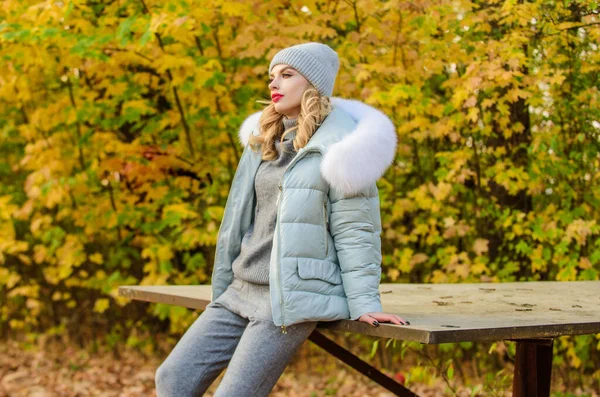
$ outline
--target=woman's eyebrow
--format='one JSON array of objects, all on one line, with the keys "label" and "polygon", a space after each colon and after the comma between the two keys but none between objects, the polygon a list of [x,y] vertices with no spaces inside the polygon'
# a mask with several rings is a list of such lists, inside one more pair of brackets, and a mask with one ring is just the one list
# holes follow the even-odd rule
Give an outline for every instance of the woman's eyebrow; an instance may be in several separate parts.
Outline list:
[{"label": "woman's eyebrow", "polygon": [[[288,69],[295,70],[291,67],[289,66],[284,68],[279,72],[282,73],[286,70]],[[270,77],[274,76],[273,75],[272,72],[269,76]]]}]

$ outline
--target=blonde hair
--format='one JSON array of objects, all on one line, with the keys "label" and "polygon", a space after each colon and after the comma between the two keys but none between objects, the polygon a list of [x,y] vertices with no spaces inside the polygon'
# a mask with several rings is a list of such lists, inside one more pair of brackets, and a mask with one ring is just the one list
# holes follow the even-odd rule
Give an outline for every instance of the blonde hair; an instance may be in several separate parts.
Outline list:
[{"label": "blonde hair", "polygon": [[296,135],[293,141],[293,144],[296,151],[305,146],[326,117],[332,110],[331,101],[329,97],[321,95],[315,88],[311,87],[304,91],[301,101],[301,108],[298,116],[296,125],[284,131],[284,126],[283,121],[284,115],[277,112],[272,101],[256,101],[268,105],[263,111],[259,121],[259,127],[260,135],[258,136],[251,134],[249,138],[249,143],[255,152],[258,146],[262,144],[262,160],[274,160],[278,158],[278,153],[275,146],[276,138],[282,142],[285,136],[296,130]]}]

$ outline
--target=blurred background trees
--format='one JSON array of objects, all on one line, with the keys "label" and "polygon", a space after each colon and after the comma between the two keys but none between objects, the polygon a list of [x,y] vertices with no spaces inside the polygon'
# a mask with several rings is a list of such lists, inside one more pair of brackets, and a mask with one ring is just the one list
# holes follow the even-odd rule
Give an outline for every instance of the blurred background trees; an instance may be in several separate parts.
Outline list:
[{"label": "blurred background trees", "polygon": [[[148,346],[146,335],[163,330],[178,336],[198,314],[165,305],[138,305],[116,296],[119,284],[210,284],[215,242],[227,195],[242,149],[236,134],[243,119],[263,106],[254,101],[268,98],[268,63],[281,48],[306,41],[323,41],[339,53],[341,66],[333,95],[361,100],[386,112],[397,126],[399,145],[396,160],[379,184],[383,218],[384,282],[490,282],[543,280],[597,280],[600,269],[600,104],[599,7],[597,1],[453,1],[425,2],[354,0],[264,2],[257,0],[238,1],[61,1],[5,0],[0,8],[0,330],[2,337],[22,335],[33,341],[41,334],[69,334],[81,342],[101,340]],[[600,379],[597,336],[560,339],[555,345],[558,364]],[[458,346],[449,356],[461,355],[474,347]]]}]

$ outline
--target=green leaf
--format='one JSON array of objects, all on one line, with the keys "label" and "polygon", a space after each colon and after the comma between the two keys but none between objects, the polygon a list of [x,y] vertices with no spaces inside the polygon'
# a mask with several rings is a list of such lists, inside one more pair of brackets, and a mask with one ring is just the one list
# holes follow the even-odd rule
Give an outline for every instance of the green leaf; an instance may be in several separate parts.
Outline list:
[{"label": "green leaf", "polygon": [[454,375],[454,371],[453,364],[450,364],[450,365],[447,370],[447,376],[449,380],[452,380]]},{"label": "green leaf", "polygon": [[373,343],[372,348],[370,354],[370,358],[373,358],[377,350],[379,342],[379,340],[377,340]]},{"label": "green leaf", "polygon": [[145,30],[141,37],[139,41],[139,45],[142,47],[146,45],[146,43],[148,43],[153,36],[153,32],[149,29],[150,27],[150,23],[148,23],[145,28],[144,30]]},{"label": "green leaf", "polygon": [[116,37],[119,42],[120,46],[125,46],[131,39],[130,35],[131,31],[131,28],[136,20],[137,16],[133,16],[126,19],[119,25],[117,29],[117,33]]}]

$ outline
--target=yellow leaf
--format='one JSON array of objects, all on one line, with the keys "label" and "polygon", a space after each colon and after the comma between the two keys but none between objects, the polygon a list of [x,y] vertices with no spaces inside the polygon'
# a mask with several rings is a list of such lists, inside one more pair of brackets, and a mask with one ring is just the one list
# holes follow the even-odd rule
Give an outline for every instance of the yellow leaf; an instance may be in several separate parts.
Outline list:
[{"label": "yellow leaf", "polygon": [[17,284],[21,279],[21,276],[16,273],[14,273],[9,270],[5,268],[0,268],[0,285],[5,285],[8,289],[13,288],[13,286]]},{"label": "yellow leaf", "polygon": [[163,215],[163,219],[168,216],[172,213],[176,213],[181,219],[192,219],[198,217],[198,213],[191,210],[187,204],[182,203],[170,205],[165,207]]},{"label": "yellow leaf", "polygon": [[105,298],[101,298],[101,299],[96,300],[93,310],[94,312],[101,313],[105,312],[108,308],[110,304],[109,300]]},{"label": "yellow leaf", "polygon": [[423,263],[429,259],[429,256],[423,253],[418,253],[412,256],[410,263],[411,267],[413,267],[416,265]]},{"label": "yellow leaf", "polygon": [[156,255],[157,259],[160,261],[167,261],[173,258],[174,255],[172,250],[170,246],[166,245],[160,245],[158,249]]},{"label": "yellow leaf", "polygon": [[412,268],[411,260],[413,253],[412,249],[408,248],[404,248],[402,251],[400,258],[400,262],[398,265],[398,269],[403,272],[406,273],[411,272]]},{"label": "yellow leaf", "polygon": [[0,196],[0,219],[5,219],[7,220],[11,218],[13,212],[17,210],[18,206],[9,203],[13,196],[7,195],[4,196]]},{"label": "yellow leaf", "polygon": [[471,108],[477,105],[477,97],[474,95],[472,95],[465,101],[463,107],[466,108]]},{"label": "yellow leaf", "polygon": [[23,296],[32,298],[36,298],[39,297],[39,286],[37,285],[27,285],[25,286],[17,287],[10,291],[7,295],[8,297]]},{"label": "yellow leaf", "polygon": [[447,275],[443,272],[439,270],[434,270],[433,273],[431,280],[432,283],[443,283],[448,281]]},{"label": "yellow leaf", "polygon": [[592,264],[590,260],[586,257],[581,257],[578,266],[582,269],[588,269],[592,268]]},{"label": "yellow leaf", "polygon": [[486,265],[483,263],[477,262],[472,265],[470,270],[473,275],[480,275],[488,270]]},{"label": "yellow leaf", "polygon": [[389,276],[392,282],[393,282],[397,280],[400,274],[400,271],[394,267],[387,272],[388,278]]},{"label": "yellow leaf", "polygon": [[489,240],[485,239],[476,239],[473,245],[473,251],[479,256],[483,255],[486,252],[488,252],[488,246]]},{"label": "yellow leaf", "polygon": [[47,258],[47,248],[43,245],[39,244],[35,246],[34,245],[34,249],[33,258],[36,264],[42,264]]}]

